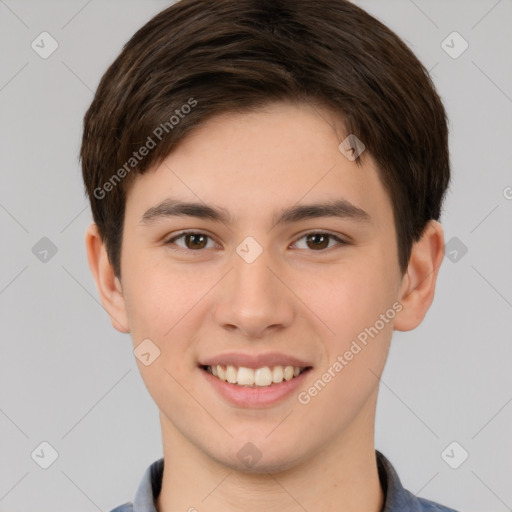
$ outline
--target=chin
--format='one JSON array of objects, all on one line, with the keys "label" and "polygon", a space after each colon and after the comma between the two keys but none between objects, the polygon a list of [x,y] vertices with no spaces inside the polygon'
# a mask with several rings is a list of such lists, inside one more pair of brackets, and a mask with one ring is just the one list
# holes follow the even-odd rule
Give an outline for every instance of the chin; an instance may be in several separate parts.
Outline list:
[{"label": "chin", "polygon": [[268,459],[263,457],[258,462],[253,465],[242,463],[240,461],[235,454],[235,458],[228,461],[224,461],[224,465],[231,469],[241,473],[258,475],[269,474],[276,474],[284,472],[294,468],[299,464],[294,458],[292,461],[292,456]]},{"label": "chin", "polygon": [[270,446],[259,448],[254,444],[249,441],[233,451],[229,457],[224,454],[217,456],[214,454],[209,455],[219,463],[235,471],[248,474],[265,474],[270,473],[275,474],[289,470],[301,464],[302,454],[297,453],[297,448],[292,446],[287,449],[279,449]]}]

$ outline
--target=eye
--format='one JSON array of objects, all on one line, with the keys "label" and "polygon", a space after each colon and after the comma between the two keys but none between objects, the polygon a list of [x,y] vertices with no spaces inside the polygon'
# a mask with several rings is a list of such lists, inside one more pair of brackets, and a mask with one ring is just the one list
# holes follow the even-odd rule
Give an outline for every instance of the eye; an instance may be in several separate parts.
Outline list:
[{"label": "eye", "polygon": [[[176,245],[181,250],[198,251],[202,249],[214,248],[216,245],[209,235],[201,232],[190,231],[183,232],[167,240],[165,245]],[[330,233],[322,232],[311,232],[305,234],[296,241],[294,245],[301,249],[310,249],[319,252],[337,245],[347,245],[348,243],[337,236]],[[305,240],[305,246],[300,247],[300,240]],[[176,242],[181,241],[181,243]]]},{"label": "eye", "polygon": [[[183,249],[196,251],[202,249],[215,247],[215,243],[209,236],[204,233],[198,232],[182,232],[182,233],[169,239],[165,242],[167,246],[173,244]],[[183,239],[183,245],[176,243],[176,241]],[[208,239],[213,245],[208,246]]]},{"label": "eye", "polygon": [[321,251],[325,249],[331,248],[330,242],[334,240],[339,243],[333,245],[347,245],[347,242],[332,234],[323,232],[311,232],[304,235],[295,242],[295,246],[300,242],[298,241],[305,239],[306,247],[299,247],[299,249],[312,249],[315,251]]}]

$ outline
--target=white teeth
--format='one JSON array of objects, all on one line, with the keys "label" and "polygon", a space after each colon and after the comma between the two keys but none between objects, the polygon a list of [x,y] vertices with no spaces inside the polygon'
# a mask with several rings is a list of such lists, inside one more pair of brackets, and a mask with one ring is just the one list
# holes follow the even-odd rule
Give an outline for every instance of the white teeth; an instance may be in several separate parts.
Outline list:
[{"label": "white teeth", "polygon": [[272,375],[272,379],[274,383],[279,383],[283,381],[283,377],[284,371],[282,366],[275,366],[273,369]]},{"label": "white teeth", "polygon": [[237,368],[229,364],[226,368],[226,380],[230,383],[236,383],[237,381],[237,375],[238,373]]},{"label": "white teeth", "polygon": [[268,386],[273,383],[272,382],[272,373],[269,367],[266,367],[258,369],[254,372],[254,383],[258,386]]},{"label": "white teeth", "polygon": [[284,370],[284,379],[286,380],[290,380],[293,378],[294,372],[294,368],[291,366],[286,366]]},{"label": "white teeth", "polygon": [[280,383],[284,380],[288,381],[299,375],[304,368],[298,367],[294,367],[290,365],[286,366],[263,367],[255,370],[250,368],[242,367],[237,367],[233,365],[216,365],[207,367],[207,371],[221,380],[242,386],[247,386],[256,387],[254,386],[264,387]]},{"label": "white teeth", "polygon": [[254,370],[248,368],[242,367],[238,369],[238,373],[236,381],[239,385],[253,385],[255,380]]}]

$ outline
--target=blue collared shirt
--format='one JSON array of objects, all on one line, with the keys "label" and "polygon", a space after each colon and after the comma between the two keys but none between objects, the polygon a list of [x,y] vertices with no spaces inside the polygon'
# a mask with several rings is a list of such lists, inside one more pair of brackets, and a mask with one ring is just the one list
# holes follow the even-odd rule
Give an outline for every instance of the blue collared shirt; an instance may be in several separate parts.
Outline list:
[{"label": "blue collared shirt", "polygon": [[[385,500],[382,512],[456,512],[455,510],[425,499],[416,497],[411,493],[403,488],[398,476],[392,465],[380,452],[376,451],[378,471],[380,480],[385,496]],[[161,458],[150,465],[145,472],[135,494],[134,501],[115,508],[110,512],[157,512],[155,502],[161,490],[164,464],[165,459]]]}]

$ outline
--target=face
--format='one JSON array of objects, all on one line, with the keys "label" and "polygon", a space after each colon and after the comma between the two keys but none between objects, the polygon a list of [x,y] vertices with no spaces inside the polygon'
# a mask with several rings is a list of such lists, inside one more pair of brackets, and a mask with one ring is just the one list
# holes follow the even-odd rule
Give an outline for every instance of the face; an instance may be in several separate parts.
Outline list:
[{"label": "face", "polygon": [[136,178],[127,195],[121,264],[121,283],[126,317],[135,347],[144,342],[161,354],[148,365],[138,363],[144,382],[160,410],[164,442],[187,447],[190,451],[227,466],[252,471],[274,471],[287,469],[360,439],[372,437],[378,382],[389,348],[401,282],[391,201],[368,154],[363,154],[361,166],[350,160],[337,148],[346,135],[327,109],[276,102],[255,113],[220,115],[208,121],[186,138],[159,166]]}]

